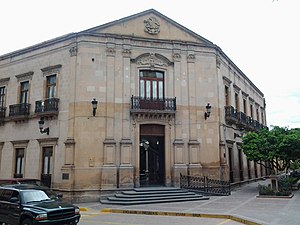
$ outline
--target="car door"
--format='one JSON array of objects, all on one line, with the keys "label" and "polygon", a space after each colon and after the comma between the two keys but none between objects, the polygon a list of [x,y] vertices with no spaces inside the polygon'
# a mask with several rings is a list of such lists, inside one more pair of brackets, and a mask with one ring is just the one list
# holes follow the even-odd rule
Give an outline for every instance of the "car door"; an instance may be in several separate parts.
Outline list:
[{"label": "car door", "polygon": [[12,190],[7,189],[3,189],[1,195],[1,201],[0,205],[1,211],[0,210],[1,218],[1,222],[8,223],[9,223],[9,218],[8,220],[9,215],[11,212],[9,210],[9,204],[8,200],[9,200],[13,192]]},{"label": "car door", "polygon": [[7,207],[7,218],[8,224],[19,224],[19,221],[21,212],[20,201],[19,192],[15,190],[13,190],[9,199],[8,198]]},{"label": "car door", "polygon": [[6,217],[5,208],[6,206],[6,202],[4,200],[4,195],[3,197],[4,191],[3,189],[0,189],[0,223],[4,223],[5,222],[7,218]]}]

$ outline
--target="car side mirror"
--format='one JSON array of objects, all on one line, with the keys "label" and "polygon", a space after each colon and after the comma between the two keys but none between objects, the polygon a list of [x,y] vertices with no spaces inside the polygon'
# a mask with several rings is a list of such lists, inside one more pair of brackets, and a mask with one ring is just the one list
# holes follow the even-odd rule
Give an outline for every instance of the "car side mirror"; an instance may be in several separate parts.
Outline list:
[{"label": "car side mirror", "polygon": [[19,201],[20,200],[16,197],[12,197],[11,199],[10,197],[10,202],[13,203],[18,203]]}]

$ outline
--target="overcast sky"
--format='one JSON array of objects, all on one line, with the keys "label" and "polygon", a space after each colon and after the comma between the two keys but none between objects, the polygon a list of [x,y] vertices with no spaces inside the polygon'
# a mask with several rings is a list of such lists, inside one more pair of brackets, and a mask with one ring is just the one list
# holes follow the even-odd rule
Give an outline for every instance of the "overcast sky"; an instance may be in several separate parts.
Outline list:
[{"label": "overcast sky", "polygon": [[265,95],[267,106],[267,126],[274,125],[292,128],[300,127],[300,76],[299,72],[300,34],[299,28],[300,16],[300,0],[171,0],[81,0],[3,0],[0,6],[0,55],[4,54],[42,42],[68,33],[77,32],[100,25],[153,8],[173,20],[207,39],[220,47],[231,59]]}]

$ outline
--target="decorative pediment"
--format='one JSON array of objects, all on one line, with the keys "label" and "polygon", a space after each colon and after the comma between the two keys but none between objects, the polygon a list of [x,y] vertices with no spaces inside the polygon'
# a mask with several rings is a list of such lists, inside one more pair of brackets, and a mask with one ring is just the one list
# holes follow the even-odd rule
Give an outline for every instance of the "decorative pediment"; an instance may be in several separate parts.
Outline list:
[{"label": "decorative pediment", "polygon": [[151,9],[108,23],[86,30],[82,31],[82,33],[88,33],[94,35],[113,35],[115,38],[118,34],[122,37],[143,38],[150,39],[170,40],[174,41],[174,40],[186,42],[191,42],[196,43],[207,46],[214,46],[214,44],[201,36],[172,20],[164,15],[153,9]]},{"label": "decorative pediment", "polygon": [[146,53],[139,56],[135,59],[130,60],[140,66],[158,67],[167,67],[174,64],[173,63],[165,57],[159,54],[155,53]]}]

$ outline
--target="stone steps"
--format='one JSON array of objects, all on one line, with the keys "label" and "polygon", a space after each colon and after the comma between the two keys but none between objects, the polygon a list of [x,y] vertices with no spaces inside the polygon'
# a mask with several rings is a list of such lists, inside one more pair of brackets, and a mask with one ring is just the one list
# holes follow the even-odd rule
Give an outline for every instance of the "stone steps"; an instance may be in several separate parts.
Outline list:
[{"label": "stone steps", "polygon": [[132,190],[128,191],[122,191],[122,192],[101,200],[99,201],[103,204],[126,205],[146,204],[157,203],[179,202],[182,201],[189,201],[208,200],[209,198],[199,194],[183,189],[178,188],[156,187],[153,188],[150,187],[146,188],[136,188]]}]

